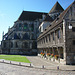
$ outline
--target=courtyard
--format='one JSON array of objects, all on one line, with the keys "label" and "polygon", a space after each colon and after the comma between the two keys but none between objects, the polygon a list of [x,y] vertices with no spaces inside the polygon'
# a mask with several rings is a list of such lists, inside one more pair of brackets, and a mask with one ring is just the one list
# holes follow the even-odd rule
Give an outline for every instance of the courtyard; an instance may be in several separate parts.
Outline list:
[{"label": "courtyard", "polygon": [[[75,66],[71,65],[65,65],[58,63],[50,61],[46,59],[44,59],[38,56],[24,56],[31,62],[31,66],[25,66],[21,65],[23,66],[19,65],[15,65],[1,62],[0,65],[0,75],[75,75]],[[59,70],[57,70],[57,66],[59,66]],[[44,68],[42,67],[44,64]]]}]

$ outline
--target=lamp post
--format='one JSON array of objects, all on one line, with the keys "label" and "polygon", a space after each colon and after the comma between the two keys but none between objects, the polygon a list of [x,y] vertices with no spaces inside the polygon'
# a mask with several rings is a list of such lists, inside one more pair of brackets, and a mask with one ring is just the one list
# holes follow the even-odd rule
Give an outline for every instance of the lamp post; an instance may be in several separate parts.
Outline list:
[{"label": "lamp post", "polygon": [[69,26],[69,29],[72,29],[72,24],[69,24],[68,28]]}]

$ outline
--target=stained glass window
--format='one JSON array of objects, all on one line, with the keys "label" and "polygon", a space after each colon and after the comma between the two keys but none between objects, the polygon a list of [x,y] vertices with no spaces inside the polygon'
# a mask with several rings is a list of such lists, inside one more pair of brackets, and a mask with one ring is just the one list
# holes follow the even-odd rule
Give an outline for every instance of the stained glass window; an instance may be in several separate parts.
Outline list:
[{"label": "stained glass window", "polygon": [[23,29],[26,30],[28,29],[28,26],[25,22],[24,27]]}]

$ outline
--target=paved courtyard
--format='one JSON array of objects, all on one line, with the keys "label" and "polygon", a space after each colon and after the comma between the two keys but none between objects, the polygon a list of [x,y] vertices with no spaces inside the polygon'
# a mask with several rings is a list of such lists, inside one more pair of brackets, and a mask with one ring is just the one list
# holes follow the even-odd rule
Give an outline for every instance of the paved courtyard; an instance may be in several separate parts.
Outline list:
[{"label": "paved courtyard", "polygon": [[44,65],[46,69],[57,69],[58,65],[60,69],[61,70],[75,70],[75,64],[74,66],[72,65],[62,65],[64,64],[54,62],[47,59],[42,58],[38,56],[26,56],[31,62],[33,65],[34,66],[36,67],[40,67]]},{"label": "paved courtyard", "polygon": [[75,75],[75,71],[65,71],[53,70],[39,69],[26,67],[14,65],[8,64],[0,63],[0,75]]},{"label": "paved courtyard", "polygon": [[[61,64],[57,64],[57,63],[49,61],[45,59],[43,59],[37,56],[26,56],[31,62],[33,64],[31,65],[35,67],[28,67],[15,65],[3,63],[0,63],[0,75],[75,75],[75,71],[73,71],[72,72],[72,68],[74,70],[75,68],[75,66],[69,66],[61,65],[62,71],[61,69],[59,70],[57,70],[55,69],[57,65],[61,66],[59,65]],[[46,68],[44,69],[42,68],[38,68],[41,67],[43,65],[47,67],[47,70]]]}]

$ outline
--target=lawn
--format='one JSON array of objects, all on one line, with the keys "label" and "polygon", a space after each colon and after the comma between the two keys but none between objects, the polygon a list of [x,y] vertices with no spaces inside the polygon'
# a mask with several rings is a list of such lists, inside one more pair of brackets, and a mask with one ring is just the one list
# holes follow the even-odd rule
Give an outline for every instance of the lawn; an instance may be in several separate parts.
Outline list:
[{"label": "lawn", "polygon": [[19,55],[0,55],[0,59],[10,60],[11,61],[22,62],[27,63],[31,63],[25,56]]}]

